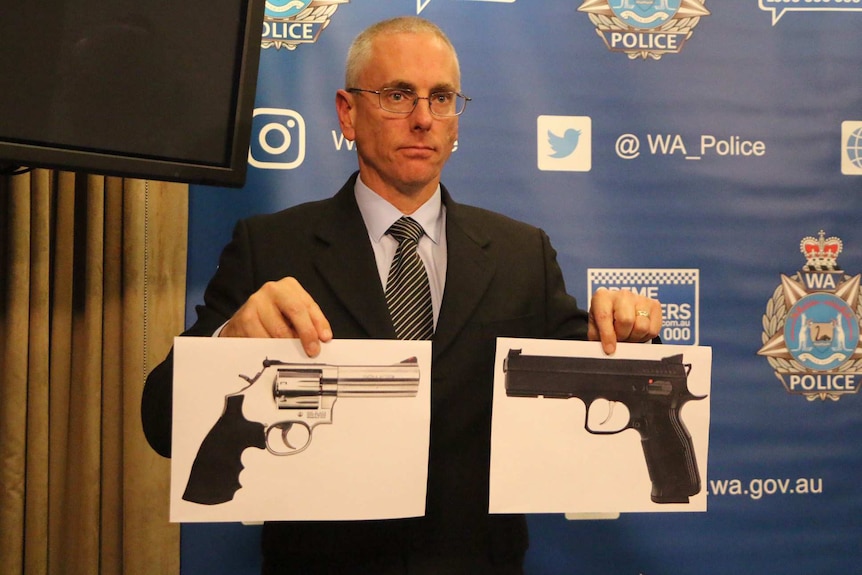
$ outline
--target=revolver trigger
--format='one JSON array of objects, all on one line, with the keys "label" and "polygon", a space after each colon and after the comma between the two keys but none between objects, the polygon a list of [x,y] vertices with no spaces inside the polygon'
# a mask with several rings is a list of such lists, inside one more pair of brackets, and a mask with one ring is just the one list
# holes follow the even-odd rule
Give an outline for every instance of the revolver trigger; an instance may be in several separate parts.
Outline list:
[{"label": "revolver trigger", "polygon": [[295,423],[289,422],[281,426],[281,434],[283,443],[289,448],[294,450],[298,448],[290,443],[289,436],[292,427]]}]

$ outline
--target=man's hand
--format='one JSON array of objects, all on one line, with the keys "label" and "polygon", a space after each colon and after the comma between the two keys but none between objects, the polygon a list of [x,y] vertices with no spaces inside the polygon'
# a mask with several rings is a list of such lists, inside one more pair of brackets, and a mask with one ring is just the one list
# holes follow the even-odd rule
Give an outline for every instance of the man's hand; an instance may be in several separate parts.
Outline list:
[{"label": "man's hand", "polygon": [[299,338],[306,353],[312,358],[320,353],[320,343],[333,339],[330,324],[315,301],[293,277],[287,277],[275,282],[268,282],[252,295],[225,325],[219,335],[220,337]]},{"label": "man's hand", "polygon": [[617,341],[636,342],[644,342],[649,341],[658,335],[662,325],[662,311],[659,301],[632,292],[628,290],[611,291],[600,287],[592,296],[589,315],[588,340],[601,342],[606,355],[614,353]]}]

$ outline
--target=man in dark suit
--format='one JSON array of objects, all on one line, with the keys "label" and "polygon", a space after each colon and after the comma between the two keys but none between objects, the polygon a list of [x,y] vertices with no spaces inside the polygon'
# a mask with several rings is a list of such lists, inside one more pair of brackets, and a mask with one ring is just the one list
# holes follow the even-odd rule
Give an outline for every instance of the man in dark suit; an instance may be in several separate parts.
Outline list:
[{"label": "man in dark suit", "polygon": [[[385,298],[386,276],[398,242],[385,232],[394,221],[407,213],[423,226],[419,251],[428,273],[433,310],[432,413],[426,516],[419,518],[381,521],[268,523],[263,530],[264,573],[427,574],[520,574],[528,539],[523,516],[488,514],[491,404],[496,336],[601,340],[606,352],[612,353],[617,341],[648,341],[657,335],[662,320],[659,302],[632,293],[601,290],[594,295],[589,315],[568,295],[548,237],[541,230],[488,211],[456,203],[439,180],[457,137],[458,117],[468,100],[460,94],[460,73],[454,47],[437,27],[419,18],[398,18],[371,27],[356,38],[348,56],[345,89],[337,91],[336,105],[342,131],[356,146],[360,168],[334,197],[239,222],[198,309],[198,321],[185,334],[257,337],[298,337],[312,358],[331,337],[389,339],[397,337]],[[156,451],[170,456],[171,357],[148,377],[142,408],[145,432]]]}]

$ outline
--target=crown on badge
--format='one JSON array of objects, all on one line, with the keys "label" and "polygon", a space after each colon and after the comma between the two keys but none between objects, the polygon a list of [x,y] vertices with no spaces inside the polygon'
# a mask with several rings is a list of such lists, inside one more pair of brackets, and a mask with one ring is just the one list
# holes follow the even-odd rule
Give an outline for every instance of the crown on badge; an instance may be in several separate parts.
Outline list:
[{"label": "crown on badge", "polygon": [[833,236],[825,239],[825,232],[820,230],[818,239],[810,236],[801,239],[800,250],[807,260],[806,269],[816,271],[824,271],[841,270],[837,263],[837,259],[843,248],[843,242],[838,238]]}]

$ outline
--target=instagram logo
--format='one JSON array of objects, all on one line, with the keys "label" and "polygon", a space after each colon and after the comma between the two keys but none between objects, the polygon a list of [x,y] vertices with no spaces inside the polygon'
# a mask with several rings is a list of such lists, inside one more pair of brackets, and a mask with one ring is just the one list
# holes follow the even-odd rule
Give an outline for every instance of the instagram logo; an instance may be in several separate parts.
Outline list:
[{"label": "instagram logo", "polygon": [[302,116],[293,110],[273,108],[259,108],[254,110],[252,122],[252,135],[249,151],[249,164],[255,167],[263,169],[282,169],[286,170],[296,168],[304,161],[306,145],[306,133],[305,122]]}]

